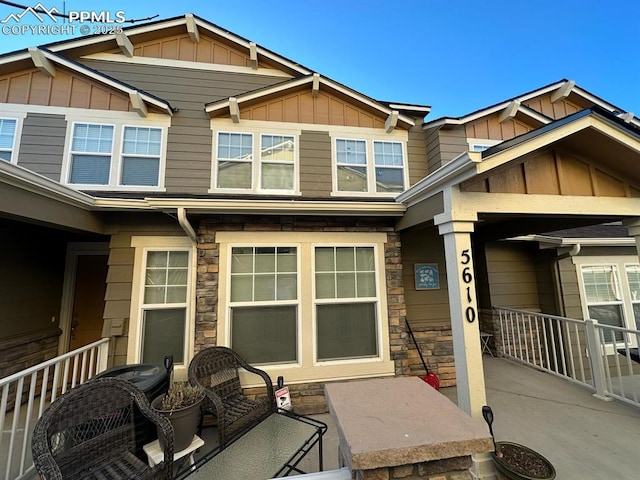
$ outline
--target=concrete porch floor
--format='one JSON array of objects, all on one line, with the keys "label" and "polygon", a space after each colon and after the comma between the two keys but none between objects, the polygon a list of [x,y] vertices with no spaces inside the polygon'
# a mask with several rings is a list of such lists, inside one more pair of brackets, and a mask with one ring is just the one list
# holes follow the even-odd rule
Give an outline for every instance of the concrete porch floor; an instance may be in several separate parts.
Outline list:
[{"label": "concrete porch floor", "polygon": [[[527,446],[539,452],[552,462],[557,472],[557,478],[562,480],[607,479],[627,479],[638,478],[639,473],[640,435],[640,410],[615,402],[604,402],[593,397],[590,392],[558,377],[500,358],[484,357],[485,379],[488,405],[492,407],[494,414],[494,432],[497,441],[513,441]],[[324,440],[324,462],[325,470],[338,468],[337,457],[338,442],[334,423],[329,414],[313,416],[330,425]],[[317,458],[315,450],[301,464],[302,469],[309,472],[317,471]],[[440,392],[456,403],[456,388],[445,388]]]}]

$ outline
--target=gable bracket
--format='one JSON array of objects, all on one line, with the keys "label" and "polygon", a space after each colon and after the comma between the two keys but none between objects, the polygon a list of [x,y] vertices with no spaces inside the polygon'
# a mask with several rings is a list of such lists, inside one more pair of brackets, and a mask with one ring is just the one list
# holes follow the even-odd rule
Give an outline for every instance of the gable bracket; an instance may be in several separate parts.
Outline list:
[{"label": "gable bracket", "polygon": [[129,94],[131,104],[134,111],[141,117],[147,117],[148,113],[147,107],[139,92],[137,91],[131,91]]},{"label": "gable bracket", "polygon": [[251,42],[249,43],[250,55],[250,60],[252,69],[257,70],[258,68],[258,59],[257,46],[255,42]]},{"label": "gable bracket", "polygon": [[320,86],[320,76],[317,72],[313,74],[312,87],[312,98],[316,98],[318,94]]},{"label": "gable bracket", "polygon": [[575,81],[567,81],[562,85],[552,94],[550,99],[552,103],[554,103],[560,100],[564,99],[569,96],[573,89],[575,85]]},{"label": "gable bracket", "polygon": [[235,123],[239,123],[240,118],[238,102],[236,97],[230,97],[229,100],[229,108],[230,116],[234,124]]},{"label": "gable bracket", "polygon": [[49,77],[55,77],[56,73],[56,70],[53,64],[47,59],[42,51],[35,47],[30,47],[28,50],[35,67],[39,69],[41,73],[45,74]]},{"label": "gable bracket", "polygon": [[200,37],[198,28],[194,18],[193,14],[186,14],[185,17],[186,26],[190,39],[194,43],[199,43]]},{"label": "gable bracket", "polygon": [[624,121],[625,123],[629,123],[633,120],[634,116],[635,115],[631,112],[626,112],[618,115],[618,117]]},{"label": "gable bracket", "polygon": [[385,122],[385,129],[386,133],[389,133],[393,131],[397,125],[399,115],[399,111],[394,110],[392,111],[391,111],[387,118]]},{"label": "gable bracket", "polygon": [[514,117],[517,113],[521,105],[521,101],[516,100],[511,101],[500,114],[498,119],[500,123],[501,123]]},{"label": "gable bracket", "polygon": [[122,31],[116,34],[116,41],[118,46],[122,52],[125,56],[130,58],[134,56],[134,48],[132,43],[125,33]]}]

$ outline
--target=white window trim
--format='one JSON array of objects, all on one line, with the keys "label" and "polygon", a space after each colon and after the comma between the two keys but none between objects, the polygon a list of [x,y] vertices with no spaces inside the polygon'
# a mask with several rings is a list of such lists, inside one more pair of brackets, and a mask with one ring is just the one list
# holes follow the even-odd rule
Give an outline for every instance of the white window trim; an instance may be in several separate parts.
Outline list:
[{"label": "white window trim", "polygon": [[195,290],[197,270],[197,248],[190,239],[185,237],[157,236],[132,236],[130,245],[135,249],[130,314],[129,335],[127,353],[127,363],[140,363],[142,351],[142,313],[144,305],[144,298],[146,254],[150,251],[168,251],[172,250],[189,251],[189,265],[186,308],[185,343],[184,347],[185,365],[175,365],[174,374],[176,379],[186,379],[187,375],[188,365],[194,354],[195,328]]},{"label": "white window trim", "polygon": [[[635,329],[635,323],[631,301],[631,297],[630,290],[626,274],[626,265],[636,265],[640,264],[637,256],[630,255],[602,257],[596,256],[573,256],[572,260],[576,268],[581,303],[581,307],[584,319],[590,318],[588,310],[588,304],[582,272],[582,267],[597,266],[613,266],[617,269],[618,280],[622,295],[622,311],[624,328]],[[606,352],[609,356],[614,353],[614,347],[610,344],[606,344]],[[629,345],[634,347],[638,346],[634,335],[629,338]]]},{"label": "white window trim", "polygon": [[[409,185],[409,181],[407,139],[403,138],[402,131],[395,135],[393,133],[388,134],[381,130],[374,133],[361,133],[355,136],[348,136],[330,132],[331,144],[332,188],[331,196],[348,197],[369,197],[378,198],[383,197],[394,198],[403,192],[377,192],[376,189],[374,149],[373,145],[375,141],[400,143],[402,147],[403,157],[403,191],[407,189]],[[364,141],[366,148],[366,165],[368,190],[364,192],[340,191],[338,186],[337,140],[345,140]],[[393,167],[382,166],[382,168],[391,168]]]},{"label": "white window trim", "polygon": [[[168,129],[171,121],[164,116],[151,114],[146,118],[142,118],[135,114],[128,115],[127,112],[85,112],[85,116],[74,113],[66,115],[67,125],[61,175],[61,183],[71,188],[82,190],[105,191],[165,191],[165,182],[166,160]],[[100,125],[110,125],[114,127],[114,133],[111,156],[109,180],[109,185],[79,184],[70,182],[71,164],[71,146],[75,125],[82,123]],[[158,186],[120,185],[123,161],[122,154],[124,130],[127,127],[156,128],[161,130],[161,149],[160,153]]]},{"label": "white window trim", "polygon": [[13,140],[13,144],[11,150],[11,157],[9,163],[14,164],[18,163],[19,154],[19,150],[21,143],[23,124],[23,122],[27,115],[27,112],[20,112],[0,110],[0,119],[15,120],[16,122],[15,132]]},{"label": "white window trim", "polygon": [[[211,121],[212,135],[212,173],[209,193],[257,194],[262,195],[300,195],[299,168],[299,145],[301,132],[300,128],[291,128],[279,127],[277,123],[271,122],[266,126],[264,124],[255,126],[244,122],[240,125],[230,124],[220,124]],[[252,136],[252,159],[251,163],[252,185],[250,189],[234,188],[217,188],[218,169],[217,146],[219,133],[240,133]],[[290,136],[294,138],[293,185],[293,190],[262,189],[260,184],[262,163],[260,148],[262,135]]]},{"label": "white window trim", "polygon": [[[230,323],[229,312],[231,257],[231,248],[241,246],[297,246],[299,259],[298,270],[299,312],[298,321],[298,364],[269,365],[259,366],[274,378],[283,375],[289,384],[357,378],[395,375],[395,366],[390,357],[390,349],[386,289],[386,275],[384,257],[384,244],[387,240],[387,235],[383,233],[277,232],[229,232],[225,231],[216,233],[216,242],[220,244],[220,258],[218,314],[218,345],[230,346]],[[376,279],[378,296],[377,301],[379,354],[377,358],[354,359],[316,362],[315,290],[314,269],[311,263],[315,246],[327,245],[362,246],[374,246],[376,258]],[[258,385],[253,375],[245,374],[242,381],[250,385]]]},{"label": "white window trim", "polygon": [[[500,143],[504,140],[499,140],[476,138],[468,137],[467,139],[468,147],[469,151],[473,151],[480,152],[491,147]],[[481,147],[485,147],[487,148],[475,150],[476,146]]]}]

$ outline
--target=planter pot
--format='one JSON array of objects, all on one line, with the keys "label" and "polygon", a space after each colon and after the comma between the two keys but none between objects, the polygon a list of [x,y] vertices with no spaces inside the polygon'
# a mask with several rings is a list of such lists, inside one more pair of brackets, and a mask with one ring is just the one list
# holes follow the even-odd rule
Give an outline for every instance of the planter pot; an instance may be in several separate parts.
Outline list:
[{"label": "planter pot", "polygon": [[[152,401],[152,407],[167,417],[173,427],[174,433],[174,452],[178,452],[188,447],[193,442],[193,437],[197,432],[200,421],[200,416],[201,412],[200,407],[202,400],[197,403],[180,409],[170,410],[161,410],[160,405],[164,394]],[[158,435],[160,446],[164,451],[164,443],[162,437]]]},{"label": "planter pot", "polygon": [[547,459],[538,453],[524,446],[510,442],[496,442],[497,450],[503,453],[503,457],[498,457],[494,452],[492,455],[496,469],[497,478],[501,480],[552,480],[556,478],[555,468]]}]

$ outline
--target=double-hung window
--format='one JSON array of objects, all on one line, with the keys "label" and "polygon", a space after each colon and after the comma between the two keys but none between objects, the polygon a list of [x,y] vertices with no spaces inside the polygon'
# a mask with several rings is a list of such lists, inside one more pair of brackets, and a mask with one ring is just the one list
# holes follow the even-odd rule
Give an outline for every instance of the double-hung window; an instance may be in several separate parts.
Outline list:
[{"label": "double-hung window", "polygon": [[12,162],[12,156],[14,152],[15,146],[17,127],[17,120],[8,118],[0,118],[0,160],[8,162]]},{"label": "double-hung window", "polygon": [[161,162],[163,143],[163,128],[153,127],[77,122],[73,124],[69,152],[69,164],[68,183],[74,185],[104,187],[160,187]]},{"label": "double-hung window", "polygon": [[187,333],[187,315],[189,299],[189,274],[190,250],[171,250],[146,250],[145,255],[144,278],[140,317],[141,323],[141,349],[140,360],[144,363],[162,364],[165,355],[172,354],[177,365],[184,365],[187,361],[186,355]]},{"label": "double-hung window", "polygon": [[227,132],[216,132],[216,166],[215,185],[216,189],[222,189],[249,192],[270,193],[292,193],[296,187],[295,175],[296,143],[296,137],[292,135],[257,133]]},{"label": "double-hung window", "polygon": [[640,265],[634,264],[627,264],[625,267],[630,296],[630,300],[634,317],[635,327],[630,327],[640,331]]},{"label": "double-hung window", "polygon": [[338,193],[399,193],[405,189],[405,170],[404,147],[402,142],[396,141],[368,140],[360,139],[335,138],[336,189]]},{"label": "double-hung window", "polygon": [[233,247],[231,252],[230,297],[231,344],[249,363],[268,364],[296,363],[298,359],[297,342],[299,305],[298,292],[298,258],[296,246],[258,247],[253,246],[241,247]]},{"label": "double-hung window", "polygon": [[[589,318],[595,319],[600,323],[610,326],[621,327],[625,326],[624,319],[624,309],[623,300],[617,265],[609,264],[604,264],[600,265],[583,265],[581,271]],[[606,341],[611,343],[612,337],[610,329],[604,331]],[[615,337],[617,341],[622,341],[622,333],[616,332]]]},{"label": "double-hung window", "polygon": [[317,246],[315,250],[315,303],[317,350],[316,360],[320,362],[333,360],[361,358],[378,356],[377,302],[375,256],[373,247],[333,246]]}]

